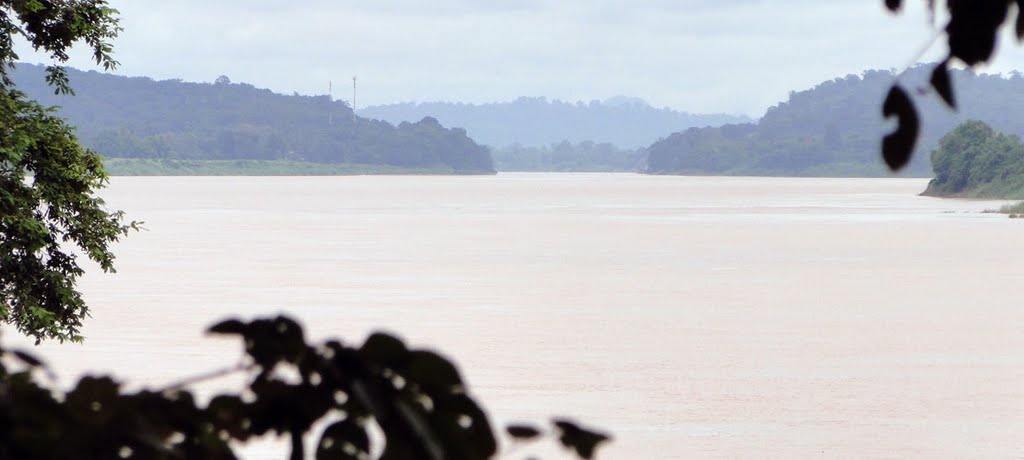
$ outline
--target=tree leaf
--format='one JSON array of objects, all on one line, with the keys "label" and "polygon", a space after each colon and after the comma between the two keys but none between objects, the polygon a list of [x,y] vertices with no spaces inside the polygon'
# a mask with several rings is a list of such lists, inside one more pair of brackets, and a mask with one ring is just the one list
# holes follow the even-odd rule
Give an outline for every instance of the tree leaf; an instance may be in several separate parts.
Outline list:
[{"label": "tree leaf", "polygon": [[359,354],[368,361],[380,366],[387,367],[396,367],[405,362],[408,358],[409,351],[404,343],[398,338],[386,333],[376,332],[366,339],[366,340],[359,350]]},{"label": "tree leaf", "polygon": [[436,353],[431,351],[418,350],[411,353],[411,359],[405,375],[408,380],[419,384],[429,390],[442,390],[451,391],[456,387],[462,385],[462,379],[457,368],[448,360]]},{"label": "tree leaf", "polygon": [[883,105],[883,114],[885,118],[897,117],[897,129],[884,137],[882,145],[883,157],[890,170],[897,171],[902,168],[909,162],[915,147],[920,127],[920,121],[912,102],[906,92],[896,84],[890,90]]},{"label": "tree leaf", "polygon": [[304,352],[307,346],[305,341],[303,328],[295,319],[285,316],[278,316],[274,321],[274,329],[277,338],[285,352],[285,357],[289,362],[296,363]]},{"label": "tree leaf", "polygon": [[119,385],[112,379],[108,377],[101,377],[85,376],[80,379],[75,388],[66,394],[65,401],[66,406],[74,418],[89,425],[96,427],[102,427],[111,420],[112,414],[116,412],[115,404],[124,404],[123,398],[119,398]]},{"label": "tree leaf", "polygon": [[302,328],[295,320],[284,316],[280,316],[272,320],[266,319],[258,319],[251,322],[245,327],[244,337],[246,342],[246,352],[265,370],[270,370],[279,362],[297,363],[307,350]]},{"label": "tree leaf", "polygon": [[587,460],[592,459],[598,445],[610,439],[608,435],[584,429],[575,423],[565,419],[557,419],[552,422],[561,432],[560,441],[563,445],[574,450],[582,458]]},{"label": "tree leaf", "polygon": [[[339,459],[350,459],[354,460],[368,456],[370,448],[370,442],[366,429],[351,418],[334,423],[325,429],[317,446],[316,455],[316,460]],[[346,450],[346,444],[351,446]]]},{"label": "tree leaf", "polygon": [[244,335],[248,328],[246,324],[236,319],[228,319],[215,324],[206,330],[208,333],[217,334],[237,334]]},{"label": "tree leaf", "polygon": [[464,393],[433,395],[434,409],[427,414],[430,428],[448,458],[458,458],[475,459],[491,458],[497,451],[497,440],[486,415],[482,408],[468,395]]},{"label": "tree leaf", "polygon": [[532,439],[542,434],[542,432],[533,426],[517,424],[513,424],[506,427],[506,432],[514,438],[522,440]]},{"label": "tree leaf", "polygon": [[218,395],[209,402],[206,411],[211,420],[218,429],[227,430],[230,435],[235,439],[246,441],[250,437],[244,421],[248,415],[248,407],[239,396],[231,395]]},{"label": "tree leaf", "polygon": [[888,9],[892,12],[897,12],[900,10],[902,1],[900,0],[885,0],[885,4]]},{"label": "tree leaf", "polygon": [[1016,34],[1019,41],[1024,41],[1024,0],[1016,0],[1017,9],[1016,28]]},{"label": "tree leaf", "polygon": [[935,67],[931,75],[930,82],[933,87],[939,94],[947,105],[954,110],[956,109],[956,104],[951,81],[948,69],[948,59]]},{"label": "tree leaf", "polygon": [[989,61],[995,49],[998,30],[1007,17],[1009,6],[1009,2],[987,0],[987,1],[948,1],[950,20],[946,27],[950,56],[958,58],[970,67],[981,63]]}]

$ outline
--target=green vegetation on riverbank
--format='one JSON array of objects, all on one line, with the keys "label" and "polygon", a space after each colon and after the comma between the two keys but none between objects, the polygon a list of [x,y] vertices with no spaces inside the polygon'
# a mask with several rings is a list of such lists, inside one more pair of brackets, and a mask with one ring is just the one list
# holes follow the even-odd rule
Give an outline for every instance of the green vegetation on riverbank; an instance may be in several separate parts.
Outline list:
[{"label": "green vegetation on riverbank", "polygon": [[1016,202],[1018,203],[1009,204],[1001,206],[999,209],[988,209],[982,212],[984,213],[994,213],[1007,214],[1012,217],[1016,217],[1024,214],[1024,202]]},{"label": "green vegetation on riverbank", "polygon": [[1000,133],[981,121],[967,121],[941,139],[938,148],[931,155],[935,176],[922,195],[944,197],[1024,199],[1024,146],[1018,136]]},{"label": "green vegetation on riverbank", "polygon": [[414,168],[368,164],[333,164],[276,160],[189,160],[106,158],[104,162],[105,169],[111,176],[310,176],[391,174],[395,175],[408,174],[468,174],[449,168]]}]

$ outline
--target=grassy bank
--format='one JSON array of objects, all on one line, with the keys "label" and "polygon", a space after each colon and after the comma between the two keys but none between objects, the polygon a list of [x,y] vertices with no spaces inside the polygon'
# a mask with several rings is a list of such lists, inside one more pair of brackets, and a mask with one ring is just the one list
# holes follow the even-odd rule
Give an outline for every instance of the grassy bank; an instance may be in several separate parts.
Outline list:
[{"label": "grassy bank", "polygon": [[[995,173],[990,173],[988,180],[970,180],[984,176],[979,173],[972,177],[969,172],[959,171],[957,176],[961,183],[970,183],[970,185],[950,186],[951,179],[947,177],[944,181],[937,178],[931,180],[922,195],[945,198],[994,199],[1005,199],[1024,200],[1024,175],[1010,171],[1000,170]],[[967,179],[963,179],[965,175]]]},{"label": "grassy bank", "polygon": [[946,191],[935,185],[935,180],[931,181],[922,195],[944,198],[994,199],[1024,199],[1024,182],[1018,178],[1011,178],[1004,181],[988,183],[956,193],[951,193]]},{"label": "grassy bank", "polygon": [[1006,214],[1013,218],[1019,218],[1024,217],[1024,202],[1019,202],[1017,203],[1009,204],[1001,206],[999,209],[987,209],[982,212],[984,213],[995,213]]},{"label": "grassy bank", "polygon": [[382,165],[346,164],[329,164],[294,161],[262,160],[183,160],[107,158],[104,163],[107,172],[113,176],[298,176],[427,174],[435,175],[456,174],[467,174],[447,168],[410,168]]}]

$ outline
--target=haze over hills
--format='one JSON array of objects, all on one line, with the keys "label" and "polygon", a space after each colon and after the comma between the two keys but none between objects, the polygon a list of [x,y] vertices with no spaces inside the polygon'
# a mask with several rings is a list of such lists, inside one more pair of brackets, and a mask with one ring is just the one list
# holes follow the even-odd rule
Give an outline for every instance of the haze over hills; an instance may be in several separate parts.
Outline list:
[{"label": "haze over hills", "polygon": [[[196,160],[270,160],[342,165],[377,165],[383,168],[331,169],[367,173],[387,171],[477,173],[499,170],[552,171],[642,171],[654,174],[735,174],[758,175],[876,176],[889,175],[879,158],[880,140],[891,127],[882,119],[880,105],[895,76],[889,71],[872,70],[827,81],[805,91],[792,92],[788,100],[771,107],[759,121],[662,132],[662,139],[642,148],[625,148],[600,139],[636,136],[640,126],[657,126],[656,118],[720,121],[728,119],[655,109],[637,99],[621,97],[599,103],[573,104],[539,98],[522,98],[510,103],[476,105],[449,103],[392,105],[391,109],[440,110],[416,121],[396,124],[354,116],[344,101],[331,101],[325,96],[288,96],[223,79],[218,83],[188,83],[177,80],[157,81],[68,69],[76,96],[55,95],[46,83],[42,66],[19,64],[12,76],[20,89],[44,105],[61,106],[59,114],[68,118],[85,145],[109,157]],[[901,84],[914,91],[924,126],[917,151],[905,174],[931,176],[929,155],[941,137],[967,118],[983,121],[1000,131],[1024,136],[1024,117],[1015,116],[1018,107],[1024,106],[1024,76],[1018,73],[1008,78],[953,71],[953,83],[962,100],[959,112],[952,112],[927,88],[931,66],[919,66],[900,77]],[[534,132],[560,140],[537,145],[513,144],[491,149],[474,141],[473,132],[442,123],[446,113],[477,114],[506,134]],[[568,139],[591,132],[597,139]],[[290,171],[316,171],[303,166]],[[530,113],[537,113],[540,119],[528,119]]]},{"label": "haze over hills", "polygon": [[500,171],[563,172],[637,172],[642,169],[646,159],[646,152],[645,148],[631,149],[623,149],[609,143],[597,143],[586,141],[574,144],[564,141],[559,143],[538,147],[518,145],[491,148],[496,169]]},{"label": "haze over hills", "polygon": [[216,84],[183,82],[179,80],[156,81],[143,77],[131,78],[89,71],[67,70],[76,96],[58,95],[46,84],[43,66],[22,63],[10,74],[19,89],[45,106],[60,106],[58,113],[74,125],[84,145],[108,157],[195,160],[286,160],[314,163],[376,165],[393,169],[459,173],[493,173],[493,164],[488,149],[469,138],[464,130],[444,128],[436,119],[428,118],[395,126],[385,122],[355,117],[346,103],[319,96],[282,95],[247,84],[232,83],[224,76]]},{"label": "haze over hills", "polygon": [[[676,133],[649,146],[646,172],[660,174],[814,175],[835,176],[879,176],[890,175],[879,157],[881,138],[895,126],[884,122],[881,113],[881,106],[886,93],[896,77],[891,71],[869,70],[860,75],[851,75],[824,82],[811,89],[791,93],[788,100],[770,108],[758,122],[709,128],[694,128]],[[1019,117],[1019,107],[1024,107],[1024,79],[1019,73],[1007,78],[995,75],[978,75],[965,71],[953,71],[953,85],[960,99],[959,110],[954,112],[943,105],[937,95],[930,93],[928,81],[932,65],[922,65],[909,70],[899,78],[902,84],[917,93],[915,100],[922,119],[922,132],[913,158],[904,175],[931,176],[930,152],[936,148],[938,139],[967,119],[981,120],[1002,131],[1024,136],[1024,117]]]},{"label": "haze over hills", "polygon": [[436,117],[443,125],[465,128],[469,135],[479,142],[494,147],[517,145],[532,147],[548,146],[565,141],[575,144],[583,142],[608,143],[620,148],[632,149],[645,146],[673,132],[696,126],[716,126],[729,123],[741,123],[751,121],[748,117],[723,114],[695,114],[664,108],[656,108],[639,98],[617,96],[604,101],[578,102],[574,103],[540,97],[521,97],[513,101],[478,104],[447,102],[401,103],[366,107],[356,109],[360,116],[396,123],[419,120],[426,116]]}]

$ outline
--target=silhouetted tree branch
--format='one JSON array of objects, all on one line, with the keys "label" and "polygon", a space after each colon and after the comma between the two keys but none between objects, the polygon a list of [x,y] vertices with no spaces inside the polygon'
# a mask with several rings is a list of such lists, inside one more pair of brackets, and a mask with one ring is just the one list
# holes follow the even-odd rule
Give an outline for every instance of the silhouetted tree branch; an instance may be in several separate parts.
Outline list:
[{"label": "silhouetted tree branch", "polygon": [[[232,441],[244,442],[269,434],[289,437],[291,459],[305,459],[306,443],[315,424],[329,423],[311,449],[317,459],[362,459],[382,449],[381,459],[472,460],[494,458],[498,453],[497,437],[483,408],[469,392],[456,365],[438,353],[429,350],[408,348],[399,338],[381,333],[372,334],[360,347],[347,346],[335,340],[316,345],[306,343],[301,325],[288,317],[249,320],[225,320],[209,328],[209,333],[238,336],[244,344],[246,360],[243,364],[186,379],[159,390],[125,393],[111,377],[84,376],[72,390],[62,394],[37,382],[36,372],[47,369],[42,361],[25,352],[0,350],[0,458],[56,458],[233,459]],[[553,419],[551,436],[581,459],[593,459],[597,448],[610,439],[607,435],[584,427],[568,419]],[[188,386],[241,371],[253,376],[239,392],[217,394],[205,406],[196,402]],[[534,426],[517,424],[507,427],[508,438],[517,443],[540,439],[545,433]],[[383,445],[374,450],[368,431],[370,424],[376,424],[384,436]],[[19,365],[7,367],[13,359]]]},{"label": "silhouetted tree branch", "polygon": [[[930,83],[946,104],[953,109],[957,108],[949,71],[950,65],[957,61],[970,68],[989,62],[993,57],[999,32],[1004,26],[1008,27],[1011,10],[1015,12],[1015,29],[1018,40],[1024,40],[1024,0],[945,0],[944,4],[948,14],[948,20],[940,30],[938,36],[945,36],[949,51],[945,59],[935,67]],[[917,111],[911,98],[897,81],[891,88],[883,106],[883,116],[897,118],[897,129],[884,138],[882,144],[882,156],[891,170],[899,170],[909,162],[918,138],[920,127]],[[903,0],[884,0],[885,5],[892,13],[899,13],[903,4]],[[940,5],[934,0],[925,0],[930,15],[933,19]]]}]

